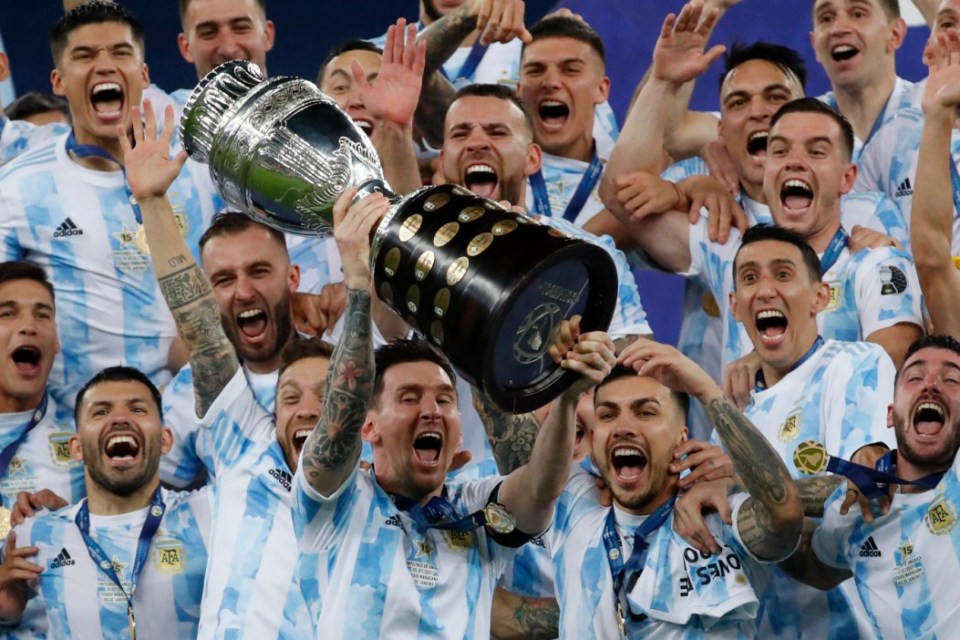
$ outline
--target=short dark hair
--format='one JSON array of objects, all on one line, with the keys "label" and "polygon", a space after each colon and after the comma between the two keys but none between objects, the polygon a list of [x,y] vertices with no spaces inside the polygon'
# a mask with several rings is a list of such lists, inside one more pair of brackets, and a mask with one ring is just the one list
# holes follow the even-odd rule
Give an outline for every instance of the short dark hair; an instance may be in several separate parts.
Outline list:
[{"label": "short dark hair", "polygon": [[201,255],[206,244],[212,239],[216,237],[236,235],[253,227],[259,227],[265,229],[273,239],[287,251],[285,236],[278,230],[254,219],[246,214],[233,211],[226,211],[215,215],[210,225],[202,235],[199,242]]},{"label": "short dark hair", "polygon": [[912,356],[921,350],[930,348],[950,351],[960,356],[960,342],[952,336],[943,334],[932,334],[923,336],[912,343],[908,348],[905,354],[901,365],[896,372],[895,381],[895,386],[899,381],[901,372],[903,369],[903,365],[907,363]]},{"label": "short dark hair", "polygon": [[298,361],[309,358],[321,358],[329,360],[333,357],[333,346],[319,337],[301,338],[295,338],[287,343],[281,351],[280,358],[280,364],[277,376],[281,377],[287,369]]},{"label": "short dark hair", "polygon": [[337,45],[330,50],[320,65],[316,79],[316,83],[319,87],[322,84],[326,68],[333,59],[348,52],[358,50],[374,52],[382,56],[383,50],[371,42],[356,38],[351,38]]},{"label": "short dark hair", "polygon": [[[878,0],[878,3],[890,22],[901,17],[901,13],[898,0]],[[816,1],[811,3],[812,8],[816,10]]]},{"label": "short dark hair", "polygon": [[[179,13],[182,25],[188,8],[192,1],[193,0],[179,0],[178,4],[179,8]],[[256,0],[257,4],[258,4],[265,15],[266,15],[266,0]]]},{"label": "short dark hair", "polygon": [[844,147],[845,158],[849,162],[852,156],[854,145],[854,132],[849,120],[838,111],[817,98],[807,97],[794,100],[781,106],[771,119],[770,126],[771,131],[781,118],[792,113],[815,113],[824,115],[834,120],[840,129],[841,135],[841,141]]},{"label": "short dark hair", "polygon": [[5,115],[11,120],[25,120],[32,116],[53,111],[60,113],[70,120],[69,105],[63,97],[33,91],[23,94],[4,108]]},{"label": "short dark hair", "polygon": [[393,366],[406,363],[427,361],[435,364],[441,368],[450,379],[452,384],[456,386],[456,375],[449,361],[445,355],[422,339],[396,339],[378,348],[374,351],[375,367],[375,376],[371,399],[371,406],[379,406],[381,395],[383,391],[385,374]]},{"label": "short dark hair", "polygon": [[451,105],[462,98],[469,97],[492,97],[512,103],[520,109],[523,114],[526,125],[531,136],[533,135],[533,120],[529,111],[520,99],[515,90],[510,88],[505,85],[492,83],[478,83],[464,86],[457,91],[451,103]]},{"label": "short dark hair", "polygon": [[801,253],[803,262],[806,267],[811,283],[821,281],[821,263],[817,254],[801,234],[793,230],[772,224],[757,224],[747,229],[742,238],[740,246],[735,255],[732,267],[734,290],[736,290],[738,262],[740,254],[743,248],[751,244],[763,241],[775,241],[790,244],[798,248]]},{"label": "short dark hair", "polygon": [[[604,386],[616,380],[627,377],[637,377],[637,371],[631,368],[618,364],[612,368],[610,372],[595,388],[597,393]],[[688,394],[669,389],[672,398],[677,408],[680,412],[681,417],[685,422],[689,411],[690,399]],[[594,405],[596,408],[598,393],[594,394]]]},{"label": "short dark hair", "polygon": [[[581,19],[562,15],[554,15],[543,18],[530,27],[529,31],[532,37],[532,42],[549,38],[568,38],[580,41],[589,45],[599,57],[601,61],[605,66],[605,47],[601,36],[594,28]],[[529,45],[524,44],[522,51]]]},{"label": "short dark hair", "polygon": [[104,369],[93,377],[81,388],[76,397],[74,412],[75,425],[79,428],[80,422],[80,410],[86,393],[92,388],[103,383],[116,382],[138,382],[148,388],[156,406],[161,423],[163,419],[162,398],[159,390],[145,374],[136,368],[125,366],[113,366]]},{"label": "short dark hair", "polygon": [[41,284],[49,293],[55,304],[55,292],[52,284],[48,278],[46,273],[40,266],[35,263],[27,261],[9,261],[0,263],[0,285],[13,281],[22,280],[31,280]]},{"label": "short dark hair", "polygon": [[68,40],[70,34],[75,30],[86,25],[113,22],[127,25],[130,29],[134,41],[140,49],[142,55],[145,50],[145,37],[144,28],[137,18],[119,3],[90,0],[77,6],[64,14],[55,24],[50,31],[49,38],[54,65],[58,65]]},{"label": "short dark hair", "polygon": [[797,79],[802,89],[806,88],[807,73],[806,66],[802,56],[794,49],[778,44],[762,41],[747,45],[734,41],[726,53],[724,59],[725,65],[724,70],[719,79],[720,89],[733,70],[749,61],[756,60],[765,61],[777,67],[787,75],[792,75]]}]

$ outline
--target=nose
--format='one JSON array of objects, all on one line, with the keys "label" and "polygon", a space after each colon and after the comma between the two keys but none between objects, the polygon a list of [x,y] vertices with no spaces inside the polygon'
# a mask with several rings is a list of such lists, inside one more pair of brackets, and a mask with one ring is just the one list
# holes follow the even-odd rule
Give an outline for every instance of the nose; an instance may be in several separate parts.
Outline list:
[{"label": "nose", "polygon": [[756,95],[751,98],[748,107],[748,114],[751,119],[756,120],[768,120],[779,107],[771,104],[767,98],[761,95]]},{"label": "nose", "polygon": [[27,335],[34,335],[37,333],[36,326],[36,320],[32,314],[22,314],[20,318],[19,328],[18,329],[19,333]]},{"label": "nose", "polygon": [[321,411],[321,405],[315,398],[305,398],[297,409],[296,414],[296,418],[299,420],[315,420],[319,418]]},{"label": "nose", "polygon": [[546,87],[555,87],[559,85],[560,74],[558,68],[549,65],[542,76],[541,86]]},{"label": "nose", "polygon": [[227,29],[223,29],[219,33],[216,43],[216,52],[225,60],[232,60],[245,58],[244,51],[235,35]]},{"label": "nose", "polygon": [[420,416],[423,421],[434,421],[439,419],[441,414],[439,404],[434,396],[430,394],[425,394],[421,400],[420,405]]},{"label": "nose", "polygon": [[484,150],[488,149],[490,145],[489,139],[486,133],[482,129],[481,127],[474,127],[471,131],[466,141],[466,149],[471,151]]},{"label": "nose", "polygon": [[236,282],[234,294],[236,298],[244,301],[252,299],[257,295],[252,279],[245,275],[238,275]]}]

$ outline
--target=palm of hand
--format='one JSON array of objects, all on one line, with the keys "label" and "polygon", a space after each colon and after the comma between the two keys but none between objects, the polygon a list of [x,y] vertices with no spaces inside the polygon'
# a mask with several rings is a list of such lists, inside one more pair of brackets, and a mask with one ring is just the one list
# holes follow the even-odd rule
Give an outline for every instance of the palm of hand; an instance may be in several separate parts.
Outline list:
[{"label": "palm of hand", "polygon": [[377,119],[402,125],[409,123],[412,119],[418,103],[421,89],[421,79],[419,75],[404,69],[398,65],[383,65],[376,81],[362,90],[361,98],[371,115]]},{"label": "palm of hand", "polygon": [[162,196],[178,174],[180,168],[177,162],[171,159],[168,154],[169,147],[160,140],[140,140],[134,150],[125,157],[125,174],[131,190],[138,199],[153,196]]},{"label": "palm of hand", "polygon": [[656,45],[653,61],[655,75],[660,78],[675,82],[682,83],[695,79],[705,71],[710,62],[704,52],[707,39],[697,33],[683,34],[674,33],[669,38],[661,38]]}]

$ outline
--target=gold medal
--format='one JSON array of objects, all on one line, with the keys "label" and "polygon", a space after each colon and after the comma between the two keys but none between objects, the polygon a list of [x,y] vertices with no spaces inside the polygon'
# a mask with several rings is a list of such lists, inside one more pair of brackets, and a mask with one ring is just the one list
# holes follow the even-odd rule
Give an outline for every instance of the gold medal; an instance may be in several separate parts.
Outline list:
[{"label": "gold medal", "polygon": [[829,458],[824,445],[816,441],[809,441],[801,442],[794,451],[793,462],[798,471],[807,475],[814,475],[820,473],[826,469],[828,464]]},{"label": "gold medal", "polygon": [[131,638],[131,640],[136,640],[136,625],[132,603],[128,603],[128,622]]},{"label": "gold medal", "polygon": [[133,238],[133,245],[144,255],[150,256],[150,251],[146,236],[145,228],[142,224],[138,226]]},{"label": "gold medal", "polygon": [[0,538],[5,540],[12,527],[11,522],[11,511],[5,507],[0,506]]},{"label": "gold medal", "polygon": [[622,604],[618,602],[617,605],[617,623],[621,638],[627,638],[627,634],[625,616],[624,616]]},{"label": "gold medal", "polygon": [[707,292],[702,297],[701,302],[701,306],[704,312],[709,316],[715,318],[721,317],[721,312],[716,299],[711,293]]}]

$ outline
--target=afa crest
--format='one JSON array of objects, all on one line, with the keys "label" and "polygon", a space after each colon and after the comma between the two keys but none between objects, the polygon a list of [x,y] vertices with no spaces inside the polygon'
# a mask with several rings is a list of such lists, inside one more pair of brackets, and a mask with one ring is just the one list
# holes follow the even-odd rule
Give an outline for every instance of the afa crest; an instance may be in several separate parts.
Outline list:
[{"label": "afa crest", "polygon": [[801,414],[798,410],[797,412],[792,413],[787,417],[778,434],[778,438],[780,442],[785,443],[795,440],[800,435],[801,418]]},{"label": "afa crest", "polygon": [[50,434],[48,438],[49,449],[52,461],[59,467],[73,467],[81,464],[79,460],[74,460],[69,449],[69,441],[72,434],[65,431]]},{"label": "afa crest", "polygon": [[829,301],[824,310],[826,312],[830,312],[839,308],[843,294],[843,285],[840,283],[834,283],[829,283],[830,287]]},{"label": "afa crest", "polygon": [[179,540],[173,539],[167,539],[156,542],[154,546],[154,565],[159,571],[169,574],[177,574],[181,573],[185,570],[187,561],[183,545]]},{"label": "afa crest", "polygon": [[941,496],[932,503],[924,519],[929,530],[936,535],[944,535],[950,532],[957,523],[957,514],[956,507],[945,496]]}]

